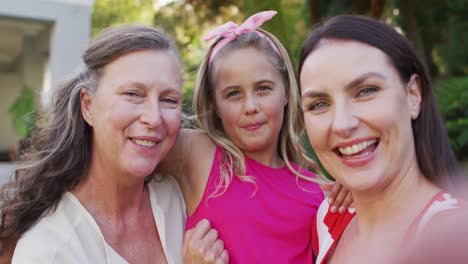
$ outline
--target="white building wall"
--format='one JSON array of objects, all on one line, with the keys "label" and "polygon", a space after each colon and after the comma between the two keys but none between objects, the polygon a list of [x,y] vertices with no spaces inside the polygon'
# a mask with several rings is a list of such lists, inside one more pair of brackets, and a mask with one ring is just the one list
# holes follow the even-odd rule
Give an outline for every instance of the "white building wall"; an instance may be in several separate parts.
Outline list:
[{"label": "white building wall", "polygon": [[[76,69],[81,63],[81,53],[89,43],[91,28],[91,16],[94,0],[0,0],[0,17],[8,17],[36,21],[49,25],[46,33],[38,38],[26,40],[22,56],[19,61],[15,72],[0,73],[0,149],[4,150],[16,145],[18,140],[13,128],[11,118],[8,113],[8,109],[20,93],[21,89],[26,85],[36,89],[44,91],[41,101],[46,105],[49,100],[49,92],[57,83]],[[8,179],[13,169],[13,164],[0,162],[0,185]],[[4,38],[9,36],[0,36]]]},{"label": "white building wall", "polygon": [[49,87],[43,87],[46,93],[41,100],[45,103],[48,102],[47,92],[59,81],[76,69],[81,62],[80,55],[89,42],[91,27],[91,15],[93,0],[87,0],[0,0],[0,15],[22,18],[27,19],[32,19],[50,22],[52,26],[51,31],[49,62],[51,83],[50,81]]},{"label": "white building wall", "polygon": [[[15,100],[19,95],[22,88],[22,83],[18,76],[13,74],[0,74],[0,96],[1,100],[0,107],[0,113],[8,113],[9,108]],[[0,149],[7,150],[11,148],[16,146],[16,142],[19,140],[15,133],[11,119],[10,115],[6,114],[0,114]]]}]

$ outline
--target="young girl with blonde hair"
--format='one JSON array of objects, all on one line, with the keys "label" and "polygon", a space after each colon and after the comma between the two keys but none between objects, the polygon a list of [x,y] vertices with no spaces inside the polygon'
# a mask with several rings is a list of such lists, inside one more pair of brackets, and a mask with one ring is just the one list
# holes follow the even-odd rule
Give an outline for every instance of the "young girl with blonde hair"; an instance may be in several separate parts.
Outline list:
[{"label": "young girl with blonde hair", "polygon": [[[181,129],[174,147],[164,162],[164,168],[177,179],[182,190],[187,209],[187,229],[202,225],[214,228],[205,234],[189,230],[186,234],[186,253],[196,255],[208,248],[226,248],[229,253],[230,263],[312,263],[311,238],[311,223],[319,205],[324,197],[315,175],[303,167],[316,165],[301,146],[302,123],[300,109],[299,92],[291,63],[285,48],[274,36],[258,27],[275,15],[276,11],[265,11],[252,16],[240,26],[230,22],[216,28],[206,36],[206,40],[217,38],[208,50],[200,68],[194,99],[194,108],[198,130]],[[197,242],[202,239],[206,241],[213,241],[218,238],[218,245]]]}]

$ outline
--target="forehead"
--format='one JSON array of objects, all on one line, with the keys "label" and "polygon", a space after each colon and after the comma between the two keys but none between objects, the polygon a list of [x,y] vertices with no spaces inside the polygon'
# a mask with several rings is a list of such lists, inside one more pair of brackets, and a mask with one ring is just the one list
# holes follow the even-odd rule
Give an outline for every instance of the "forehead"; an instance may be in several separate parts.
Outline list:
[{"label": "forehead", "polygon": [[110,63],[104,67],[101,81],[118,85],[133,82],[137,82],[149,85],[156,85],[154,84],[168,86],[168,88],[181,89],[182,81],[181,70],[177,58],[172,51],[166,50],[143,50],[125,54]]},{"label": "forehead", "polygon": [[333,83],[350,80],[360,75],[370,72],[376,72],[386,76],[392,76],[396,74],[396,70],[391,63],[387,55],[379,49],[361,42],[348,40],[325,40],[319,44],[317,48],[308,55],[304,63],[300,78],[302,84],[310,85],[313,83],[318,84],[322,82],[333,82]]},{"label": "forehead", "polygon": [[227,83],[251,80],[265,79],[276,81],[281,81],[281,74],[273,63],[273,59],[268,57],[265,53],[255,48],[250,47],[235,50],[231,50],[223,54],[214,60],[212,74],[214,83]]}]

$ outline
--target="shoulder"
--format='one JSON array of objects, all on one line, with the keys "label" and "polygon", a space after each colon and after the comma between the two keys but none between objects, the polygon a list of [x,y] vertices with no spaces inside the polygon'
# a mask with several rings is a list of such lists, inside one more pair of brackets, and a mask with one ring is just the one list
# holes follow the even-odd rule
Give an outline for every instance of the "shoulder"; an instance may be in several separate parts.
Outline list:
[{"label": "shoulder", "polygon": [[456,219],[461,219],[467,216],[468,210],[468,203],[464,200],[459,199],[449,193],[445,192],[441,192],[435,196],[428,205],[421,216],[419,223],[418,222],[417,235],[418,235],[429,226],[434,223],[450,221]]},{"label": "shoulder", "polygon": [[206,132],[196,129],[181,129],[179,132],[179,136],[185,146],[197,146],[210,147],[214,148],[216,146],[213,142],[209,137]]},{"label": "shoulder", "polygon": [[97,225],[89,219],[91,216],[81,208],[79,202],[69,193],[65,193],[56,209],[56,210],[43,217],[29,230],[21,236],[16,246],[13,256],[13,263],[30,263],[32,258],[37,263],[81,263],[93,260],[98,260],[106,259],[106,250],[104,241]]},{"label": "shoulder", "polygon": [[69,200],[69,198],[65,193],[55,211],[49,213],[42,217],[37,223],[21,236],[15,248],[12,263],[30,263],[32,258],[37,263],[56,263],[60,255],[69,244],[70,240],[73,239],[74,235],[77,231],[75,228],[75,221],[80,220],[76,218],[76,213],[73,213],[73,202]]},{"label": "shoulder", "polygon": [[149,192],[154,216],[156,220],[158,228],[162,230],[160,237],[165,247],[166,255],[168,258],[173,260],[177,263],[181,262],[181,256],[186,219],[186,210],[182,195],[178,185],[172,177],[168,176],[160,179],[157,177],[148,183]]},{"label": "shoulder", "polygon": [[157,175],[148,183],[148,187],[150,190],[150,198],[161,208],[165,211],[172,210],[180,211],[185,213],[185,205],[184,205],[182,193],[177,182],[173,177],[166,175]]},{"label": "shoulder", "polygon": [[309,182],[320,183],[325,180],[319,178],[320,176],[306,168],[307,167],[300,166],[293,162],[290,162],[291,166],[294,170],[298,172],[304,176],[308,178],[305,180],[303,181],[308,181],[307,179],[311,179],[313,180]]},{"label": "shoulder", "polygon": [[205,166],[209,163],[210,165],[216,149],[216,145],[208,135],[204,131],[192,129],[181,129],[181,131],[179,132],[182,139],[182,145],[179,151],[181,154],[186,156],[188,162],[187,173],[190,174],[198,169],[199,166]]},{"label": "shoulder", "polygon": [[466,201],[458,199],[448,193],[444,193],[432,201],[426,212],[420,223],[416,239],[405,258],[401,263],[465,263],[468,258],[468,252],[465,247],[468,243],[468,206]]},{"label": "shoulder", "polygon": [[12,263],[29,263],[33,259],[39,263],[54,263],[54,259],[58,252],[61,243],[60,241],[61,239],[56,236],[58,234],[52,234],[51,237],[48,233],[51,229],[48,225],[43,223],[44,219],[43,219],[28,231],[24,234],[22,236],[17,243],[13,254]]},{"label": "shoulder", "polygon": [[349,208],[343,213],[330,213],[330,206],[326,198],[320,206],[313,223],[312,232],[312,245],[314,252],[317,257],[316,263],[324,263],[329,253],[341,236],[356,213],[354,208]]},{"label": "shoulder", "polygon": [[317,212],[316,219],[316,223],[318,231],[326,232],[335,236],[344,231],[351,220],[356,214],[355,209],[350,207],[343,213],[332,213],[330,210],[330,204],[328,203],[328,199],[324,199],[319,208]]},{"label": "shoulder", "polygon": [[[322,202],[324,198],[324,193],[320,186],[322,180],[318,178],[316,174],[310,171],[305,168],[299,166],[291,161],[291,166],[294,170],[293,172],[287,168],[289,174],[293,174],[295,183],[299,188],[307,193],[309,197],[309,202],[313,204],[317,209]],[[295,173],[300,173],[298,174]]]}]

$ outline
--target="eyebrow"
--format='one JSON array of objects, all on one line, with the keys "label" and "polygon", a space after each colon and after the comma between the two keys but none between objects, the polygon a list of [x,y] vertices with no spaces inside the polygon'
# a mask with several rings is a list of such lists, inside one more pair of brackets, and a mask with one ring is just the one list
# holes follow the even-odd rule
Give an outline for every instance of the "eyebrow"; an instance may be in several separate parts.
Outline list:
[{"label": "eyebrow", "polygon": [[[361,84],[368,79],[374,77],[385,80],[386,78],[385,76],[379,73],[375,72],[369,72],[361,75],[356,78],[347,84],[345,86],[345,90],[348,90]],[[306,92],[301,96],[303,101],[305,98],[316,97],[326,97],[330,96],[326,93],[317,91],[310,90]]]},{"label": "eyebrow", "polygon": [[[255,82],[254,84],[255,86],[260,84],[265,83],[274,84],[275,82],[271,80],[265,79],[264,80],[260,80]],[[223,92],[226,90],[235,88],[239,88],[241,85],[236,85],[238,84],[234,85],[227,86],[221,89],[222,93]]]},{"label": "eyebrow", "polygon": [[[145,89],[150,86],[149,85],[149,84],[143,82],[137,81],[129,81],[131,82],[127,82],[119,86],[119,89],[123,89],[127,87],[135,87],[139,89]],[[181,93],[178,89],[171,85],[166,85],[161,91],[161,93],[174,92],[178,94],[182,94]]]},{"label": "eyebrow", "polygon": [[385,80],[386,78],[385,76],[379,73],[375,72],[367,72],[369,73],[365,73],[356,78],[345,86],[345,90],[348,90],[359,85],[368,79],[374,77]]}]

